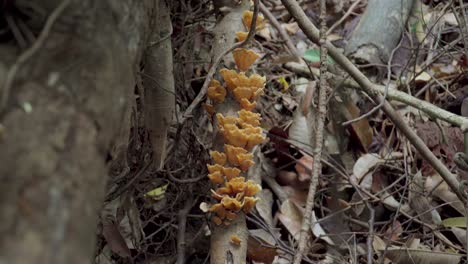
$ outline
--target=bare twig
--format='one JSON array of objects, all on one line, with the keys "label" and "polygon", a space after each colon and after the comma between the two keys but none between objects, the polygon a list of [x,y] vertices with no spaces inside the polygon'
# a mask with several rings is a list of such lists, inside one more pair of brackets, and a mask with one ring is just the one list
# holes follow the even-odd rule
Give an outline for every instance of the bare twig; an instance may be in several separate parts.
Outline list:
[{"label": "bare twig", "polygon": [[284,41],[290,52],[293,56],[300,58],[299,52],[293,43],[291,39],[287,33],[284,29],[280,24],[276,18],[268,9],[263,3],[260,3],[260,10],[278,32]]},{"label": "bare twig", "polygon": [[327,34],[328,35],[332,33],[335,28],[339,25],[353,12],[356,7],[361,1],[362,0],[358,0],[354,2],[343,16],[335,23],[328,29]]},{"label": "bare twig", "polygon": [[15,63],[8,72],[4,85],[3,89],[3,93],[0,100],[0,114],[4,110],[8,101],[11,87],[18,71],[20,67],[38,51],[43,45],[50,32],[51,28],[69,4],[70,4],[71,0],[63,0],[58,6],[51,14],[47,20],[44,27],[41,32],[37,40],[32,46],[19,56]]},{"label": "bare twig", "polygon": [[189,106],[187,108],[182,116],[179,121],[179,125],[183,124],[187,118],[191,117],[193,111],[203,99],[207,93],[208,87],[216,71],[218,66],[221,62],[224,57],[235,49],[240,48],[244,46],[252,40],[255,34],[256,29],[256,25],[259,9],[259,0],[254,0],[254,5],[253,16],[248,35],[246,39],[242,42],[237,43],[233,45],[233,46],[226,50],[217,57],[215,59],[206,76],[205,80],[201,89],[199,93]]},{"label": "bare twig", "polygon": [[327,91],[328,85],[326,77],[327,77],[327,57],[326,36],[326,4],[325,0],[320,0],[320,38],[319,42],[320,48],[320,78],[317,120],[316,123],[316,128],[314,158],[312,172],[312,178],[310,183],[304,216],[301,227],[298,248],[294,258],[294,264],[300,264],[308,241],[311,223],[312,212],[314,205],[314,199],[319,178],[321,174],[321,159],[323,144],[323,133],[325,120],[327,112]]},{"label": "bare twig", "polygon": [[[418,151],[444,179],[453,191],[462,202],[466,199],[459,189],[459,183],[455,176],[447,168],[431,151],[417,135],[414,130],[409,127],[398,113],[393,108],[388,102],[385,102],[382,109],[389,118],[395,125],[407,138]],[[384,100],[382,95],[380,93],[373,89],[373,85],[367,77],[333,45],[327,41],[326,45],[329,53],[336,63],[340,65],[360,86],[363,90],[377,102],[379,103]],[[297,2],[290,0],[282,0],[282,2],[298,23],[300,27],[308,38],[316,43],[319,42],[319,34],[317,28],[313,25]]]},{"label": "bare twig", "polygon": [[182,264],[186,263],[185,256],[185,247],[186,243],[185,234],[186,228],[187,216],[190,210],[193,205],[193,198],[191,195],[185,202],[184,208],[179,211],[178,218],[178,224],[177,245],[177,262],[178,264]]}]

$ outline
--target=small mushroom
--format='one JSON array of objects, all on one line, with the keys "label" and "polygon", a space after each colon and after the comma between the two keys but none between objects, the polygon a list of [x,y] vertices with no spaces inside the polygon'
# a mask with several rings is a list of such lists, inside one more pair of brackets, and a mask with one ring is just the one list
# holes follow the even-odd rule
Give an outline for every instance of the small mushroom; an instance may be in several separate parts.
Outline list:
[{"label": "small mushroom", "polygon": [[215,163],[216,164],[222,165],[222,166],[226,164],[227,160],[226,154],[221,152],[215,151],[210,151],[210,155]]},{"label": "small mushroom", "polygon": [[[242,21],[244,25],[249,30],[253,19],[253,13],[254,12],[246,10],[248,11],[244,11],[242,19]],[[264,28],[265,28],[266,22],[264,19],[265,18],[261,15],[257,15],[256,28],[256,30],[260,30]]]},{"label": "small mushroom", "polygon": [[236,65],[241,72],[246,72],[255,61],[259,58],[260,58],[260,55],[255,52],[256,51],[240,48],[238,48],[233,51],[233,57]]},{"label": "small mushroom", "polygon": [[223,102],[225,99],[227,93],[225,88],[221,86],[221,84],[216,80],[212,80],[210,84],[207,91],[207,94],[210,99],[216,102]]}]

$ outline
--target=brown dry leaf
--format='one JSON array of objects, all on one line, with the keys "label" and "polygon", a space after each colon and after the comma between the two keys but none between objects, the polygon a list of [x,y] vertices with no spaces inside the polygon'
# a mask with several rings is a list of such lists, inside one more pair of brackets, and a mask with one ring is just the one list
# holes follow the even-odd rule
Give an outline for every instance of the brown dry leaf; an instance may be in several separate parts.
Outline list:
[{"label": "brown dry leaf", "polygon": [[384,233],[384,237],[392,241],[397,241],[402,233],[403,233],[403,229],[400,222],[397,220],[396,220],[392,227],[388,227]]},{"label": "brown dry leaf", "polygon": [[291,23],[287,23],[281,24],[281,25],[289,35],[295,35],[299,30],[300,29],[296,21]]},{"label": "brown dry leaf", "polygon": [[356,178],[359,183],[362,180],[364,176],[370,172],[376,167],[383,163],[384,161],[378,156],[374,154],[366,154],[362,156],[356,161],[356,162],[353,168],[353,174]]},{"label": "brown dry leaf", "polygon": [[277,254],[276,250],[273,246],[264,246],[264,244],[269,244],[264,242],[260,242],[255,238],[249,235],[247,250],[247,254],[248,258],[257,263],[262,263],[269,264],[273,263],[274,258]]},{"label": "brown dry leaf", "polygon": [[295,204],[299,206],[304,207],[306,203],[308,192],[304,190],[302,190],[288,186],[284,186],[282,187],[283,191],[287,194],[289,200],[290,200]]},{"label": "brown dry leaf", "polygon": [[295,166],[295,168],[298,174],[299,181],[304,181],[309,180],[311,179],[313,164],[314,158],[306,154],[298,160]]},{"label": "brown dry leaf", "polygon": [[280,221],[286,228],[288,231],[296,240],[299,239],[299,236],[303,215],[302,211],[292,202],[288,199],[282,203],[280,210],[277,214]]},{"label": "brown dry leaf", "polygon": [[124,258],[131,257],[131,253],[129,248],[128,248],[124,238],[123,237],[120,232],[117,225],[115,223],[107,222],[103,224],[103,232],[102,230],[103,235],[111,250],[115,253]]},{"label": "brown dry leaf", "polygon": [[418,218],[425,223],[430,224],[434,224],[439,225],[442,221],[440,216],[436,209],[431,205],[429,200],[424,191],[424,182],[420,171],[414,175],[414,177],[409,186],[409,196],[408,198],[410,207],[417,212]]},{"label": "brown dry leaf", "polygon": [[[353,123],[350,125],[351,140],[355,139],[359,145],[363,150],[367,152],[368,148],[372,142],[373,136],[373,132],[371,127],[370,127],[368,119],[365,118]],[[360,110],[357,106],[352,103],[351,104],[351,100],[347,100],[350,102],[346,104],[346,111],[344,108],[345,113],[345,117],[350,120],[357,118],[361,115]]]},{"label": "brown dry leaf", "polygon": [[431,194],[440,199],[444,202],[448,204],[459,212],[460,214],[465,215],[465,210],[463,205],[460,201],[456,194],[451,191],[447,184],[438,173],[435,172],[431,175],[427,176],[425,181],[424,186],[426,192]]}]

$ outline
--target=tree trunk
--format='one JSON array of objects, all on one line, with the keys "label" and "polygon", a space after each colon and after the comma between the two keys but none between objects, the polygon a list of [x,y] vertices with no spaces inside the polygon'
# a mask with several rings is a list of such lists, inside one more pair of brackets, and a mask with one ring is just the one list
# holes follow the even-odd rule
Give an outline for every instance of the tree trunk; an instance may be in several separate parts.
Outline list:
[{"label": "tree trunk", "polygon": [[172,44],[171,45],[172,26],[168,8],[164,0],[159,0],[159,7],[156,17],[156,22],[150,38],[150,45],[145,53],[145,59],[143,79],[143,83],[145,91],[144,105],[145,121],[147,130],[148,130],[153,151],[153,163],[156,169],[162,169],[166,154],[166,142],[167,134],[175,108],[175,93],[173,69]]},{"label": "tree trunk", "polygon": [[[4,129],[0,136],[0,182],[0,240],[0,263],[89,263],[93,252],[97,214],[102,202],[107,175],[106,158],[121,128],[134,86],[134,70],[147,33],[154,1],[134,1],[130,0],[116,1],[81,1],[73,0],[59,13],[55,7],[62,5],[63,1],[35,1],[48,12],[48,20],[58,16],[50,31],[40,33],[45,36],[43,43],[24,60],[16,64],[17,69],[10,90],[4,81],[12,76],[13,58],[0,57],[0,95],[7,105],[1,110],[0,123]],[[4,44],[0,47],[0,54],[11,54],[12,47]]]}]

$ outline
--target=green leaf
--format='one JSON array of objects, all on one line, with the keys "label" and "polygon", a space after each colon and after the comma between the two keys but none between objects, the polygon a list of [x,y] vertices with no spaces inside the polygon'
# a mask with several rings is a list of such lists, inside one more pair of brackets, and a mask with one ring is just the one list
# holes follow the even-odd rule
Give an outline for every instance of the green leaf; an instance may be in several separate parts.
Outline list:
[{"label": "green leaf", "polygon": [[446,227],[466,227],[466,221],[465,217],[452,217],[454,218],[449,218],[445,219],[442,221],[442,225]]},{"label": "green leaf", "polygon": [[150,197],[155,200],[161,200],[164,196],[166,190],[168,186],[168,184],[165,184],[150,191],[145,194],[146,196]]},{"label": "green leaf", "polygon": [[[318,49],[310,49],[305,52],[303,58],[311,62],[320,62],[320,50]],[[333,59],[328,56],[327,57],[327,62],[328,64],[332,64],[334,63]]]},{"label": "green leaf", "polygon": [[288,90],[289,86],[289,84],[285,78],[286,77],[282,76],[278,78],[278,81],[283,87],[282,91],[284,92]]}]

